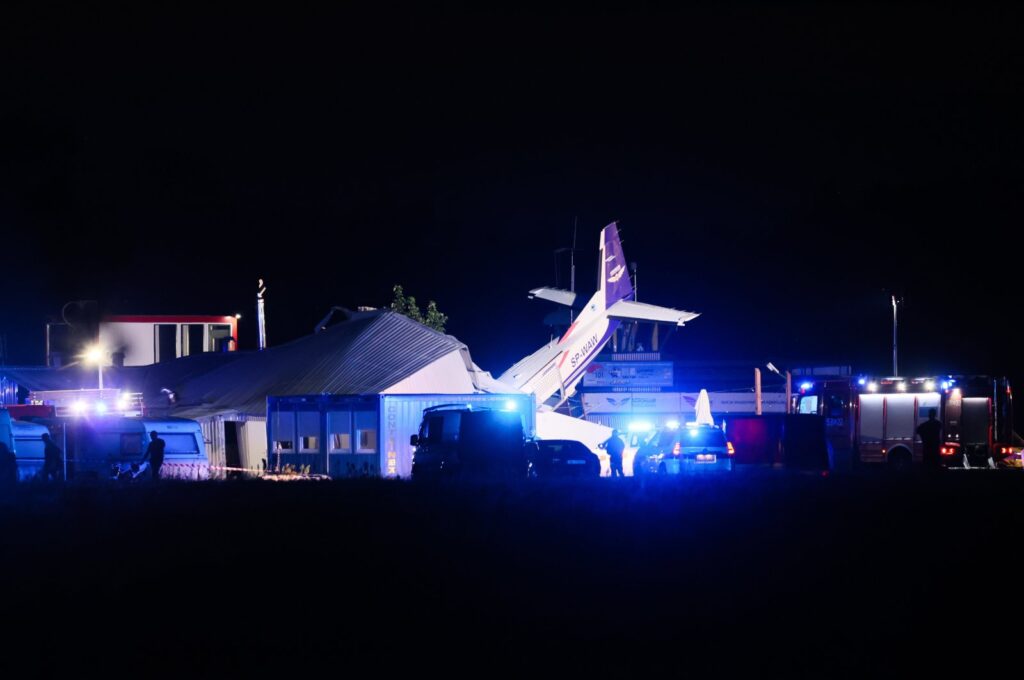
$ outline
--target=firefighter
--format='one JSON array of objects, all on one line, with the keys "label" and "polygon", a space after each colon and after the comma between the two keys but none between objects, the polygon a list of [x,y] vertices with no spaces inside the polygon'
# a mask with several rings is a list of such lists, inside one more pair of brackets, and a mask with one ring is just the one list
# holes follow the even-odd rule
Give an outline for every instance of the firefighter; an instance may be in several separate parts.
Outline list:
[{"label": "firefighter", "polygon": [[61,463],[63,455],[62,450],[53,442],[49,433],[44,433],[40,436],[44,444],[44,463],[42,471],[42,476],[44,480],[59,480],[61,476]]},{"label": "firefighter", "polygon": [[146,462],[148,458],[153,481],[157,481],[159,478],[160,469],[163,463],[165,445],[165,441],[159,438],[157,430],[150,433],[151,440],[143,457],[141,462]]},{"label": "firefighter", "polygon": [[623,453],[625,444],[620,437],[618,429],[614,429],[610,438],[598,446],[608,452],[609,458],[610,476],[615,477],[623,477]]}]

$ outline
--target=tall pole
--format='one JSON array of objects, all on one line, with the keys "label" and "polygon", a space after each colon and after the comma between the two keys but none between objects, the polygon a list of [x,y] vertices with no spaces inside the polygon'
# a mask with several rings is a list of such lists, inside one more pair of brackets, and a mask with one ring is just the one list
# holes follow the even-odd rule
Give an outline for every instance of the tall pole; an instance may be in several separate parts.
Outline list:
[{"label": "tall pole", "polygon": [[98,388],[101,393],[103,389],[102,363],[103,362],[97,363],[98,377]]},{"label": "tall pole", "polygon": [[[574,230],[572,246],[570,250],[570,291],[575,294],[575,275],[576,271],[575,264],[575,253],[578,217],[574,219]],[[570,325],[574,320],[574,309],[572,305],[570,305]],[[575,298],[572,299],[575,303]]]},{"label": "tall pole", "polygon": [[761,378],[761,372],[759,368],[755,368],[754,371],[755,393],[755,414],[759,416],[762,415],[762,401]]},{"label": "tall pole", "polygon": [[789,415],[792,401],[792,376],[791,372],[787,370],[785,375],[786,379],[786,391],[785,395],[786,399],[785,413]]},{"label": "tall pole", "polygon": [[257,304],[258,341],[258,349],[261,351],[266,348],[266,337],[264,307],[264,294],[266,290],[263,279],[258,279]]},{"label": "tall pole", "polygon": [[898,377],[897,349],[897,300],[893,294],[892,298],[893,318],[893,377]]}]

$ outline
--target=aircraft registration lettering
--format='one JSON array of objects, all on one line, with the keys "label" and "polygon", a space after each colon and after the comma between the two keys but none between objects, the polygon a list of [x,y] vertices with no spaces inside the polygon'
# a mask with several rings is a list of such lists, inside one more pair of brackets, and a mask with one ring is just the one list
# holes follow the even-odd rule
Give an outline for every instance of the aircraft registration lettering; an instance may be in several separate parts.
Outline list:
[{"label": "aircraft registration lettering", "polygon": [[599,338],[597,334],[593,334],[580,348],[580,349],[573,354],[571,360],[571,367],[575,369],[581,360],[587,357],[589,353],[593,351],[597,346],[599,342]]}]

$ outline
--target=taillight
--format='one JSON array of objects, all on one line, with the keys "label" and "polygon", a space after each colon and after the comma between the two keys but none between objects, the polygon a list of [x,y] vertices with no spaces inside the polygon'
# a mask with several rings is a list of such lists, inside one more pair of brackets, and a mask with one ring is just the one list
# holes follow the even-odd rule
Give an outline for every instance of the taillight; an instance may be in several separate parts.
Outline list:
[{"label": "taillight", "polygon": [[731,442],[727,442],[727,454],[731,456],[735,454],[735,450],[733,445]]},{"label": "taillight", "polygon": [[681,452],[681,444],[678,442],[676,442],[673,447],[672,452],[673,455],[679,455]]},{"label": "taillight", "polygon": [[955,453],[955,449],[952,447],[942,447],[940,450],[941,455],[952,455]]}]

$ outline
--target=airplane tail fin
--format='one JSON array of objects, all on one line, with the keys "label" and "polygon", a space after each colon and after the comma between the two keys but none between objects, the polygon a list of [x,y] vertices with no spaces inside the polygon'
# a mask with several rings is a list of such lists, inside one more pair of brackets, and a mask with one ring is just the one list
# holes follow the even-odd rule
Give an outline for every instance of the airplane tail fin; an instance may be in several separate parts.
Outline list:
[{"label": "airplane tail fin", "polygon": [[634,292],[628,269],[628,264],[624,256],[617,228],[617,223],[613,222],[605,227],[601,233],[601,265],[599,269],[601,278],[599,288],[606,309],[622,300],[632,300]]}]

